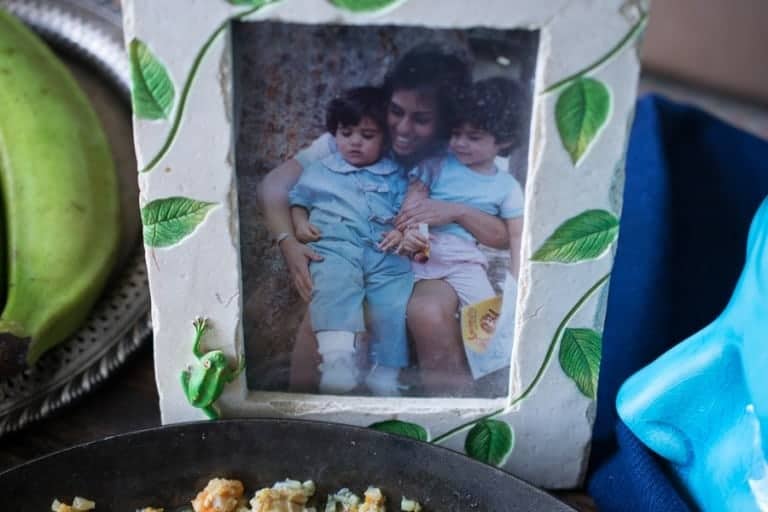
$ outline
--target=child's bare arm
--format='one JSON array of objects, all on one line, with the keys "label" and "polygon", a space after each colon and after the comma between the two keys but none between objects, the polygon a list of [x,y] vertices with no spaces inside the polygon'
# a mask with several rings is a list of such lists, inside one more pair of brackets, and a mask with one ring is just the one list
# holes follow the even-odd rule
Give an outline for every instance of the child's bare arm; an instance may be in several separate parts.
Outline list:
[{"label": "child's bare arm", "polygon": [[401,246],[403,251],[409,253],[415,253],[426,250],[429,245],[429,238],[420,232],[418,228],[413,227],[406,229],[403,235],[403,240]]},{"label": "child's bare arm", "polygon": [[[400,208],[400,212],[402,212],[412,207],[416,203],[429,197],[429,188],[422,182],[417,180],[410,183],[408,187],[403,201]],[[395,220],[395,224],[401,231],[405,229],[404,219],[401,213],[399,213]]]},{"label": "child's bare arm", "polygon": [[321,237],[320,229],[309,222],[309,216],[308,212],[305,208],[298,206],[292,206],[290,210],[294,230],[296,237],[300,242],[305,243],[316,241]]},{"label": "child's bare arm", "polygon": [[385,233],[378,245],[379,249],[383,251],[398,250],[403,239],[403,235],[397,228]]},{"label": "child's bare arm", "polygon": [[429,190],[426,184],[419,180],[415,180],[410,183],[406,191],[406,195],[404,201],[404,205],[413,200],[425,198],[429,196]]}]

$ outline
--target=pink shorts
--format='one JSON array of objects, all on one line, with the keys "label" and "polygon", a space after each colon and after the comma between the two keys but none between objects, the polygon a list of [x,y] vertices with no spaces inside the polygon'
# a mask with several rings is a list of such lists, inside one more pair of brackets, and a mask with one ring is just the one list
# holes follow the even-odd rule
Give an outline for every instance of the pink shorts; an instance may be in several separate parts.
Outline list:
[{"label": "pink shorts", "polygon": [[487,276],[486,270],[488,262],[486,257],[480,250],[475,242],[454,235],[437,233],[433,235],[430,242],[430,259],[424,263],[412,262],[412,268],[416,282],[420,280],[442,279],[449,283],[457,293],[461,306],[472,304],[497,296]]}]

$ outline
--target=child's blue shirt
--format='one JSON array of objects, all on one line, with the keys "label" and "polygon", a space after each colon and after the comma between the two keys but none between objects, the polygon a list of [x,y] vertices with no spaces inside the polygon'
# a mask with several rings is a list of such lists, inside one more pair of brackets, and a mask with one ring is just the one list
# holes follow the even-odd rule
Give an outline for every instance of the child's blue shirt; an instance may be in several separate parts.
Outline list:
[{"label": "child's blue shirt", "polygon": [[[431,176],[418,167],[412,172],[412,176],[424,182],[429,188],[429,198],[437,200],[464,204],[494,216],[504,219],[516,218],[523,215],[524,204],[522,190],[516,179],[508,173],[498,170],[492,175],[487,175],[476,172],[464,165],[453,154],[448,154],[444,159],[438,171]],[[430,232],[450,234],[474,241],[476,237],[456,222],[439,226],[430,226]]]},{"label": "child's blue shirt", "polygon": [[403,171],[392,159],[384,158],[369,166],[358,168],[344,161],[339,152],[334,152],[321,160],[314,162],[303,170],[299,180],[289,193],[290,206],[301,206],[309,210],[311,222],[320,228],[323,238],[349,239],[352,243],[362,241],[375,245],[385,233],[393,229],[393,220],[398,212],[404,198],[408,181]]}]

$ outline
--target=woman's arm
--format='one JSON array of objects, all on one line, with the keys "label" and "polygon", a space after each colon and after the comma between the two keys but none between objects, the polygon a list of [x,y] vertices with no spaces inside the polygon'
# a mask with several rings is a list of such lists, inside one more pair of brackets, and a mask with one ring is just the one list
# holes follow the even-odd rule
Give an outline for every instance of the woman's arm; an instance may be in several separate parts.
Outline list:
[{"label": "woman's arm", "polygon": [[309,213],[303,206],[292,206],[290,211],[295,234],[296,237],[300,242],[305,244],[319,240],[322,234],[318,227],[309,222]]},{"label": "woman's arm", "polygon": [[288,196],[291,189],[298,181],[303,169],[298,160],[291,158],[269,172],[263,179],[258,187],[257,198],[268,229],[274,235],[285,233],[294,234],[293,223],[292,225]]},{"label": "woman's arm", "polygon": [[510,244],[510,266],[509,270],[515,279],[519,279],[519,272],[521,257],[521,239],[523,224],[523,217],[518,217],[505,220],[509,236]]},{"label": "woman's arm", "polygon": [[396,219],[396,227],[401,230],[406,227],[426,223],[432,225],[442,225],[454,222],[459,224],[467,230],[482,244],[498,249],[505,249],[509,247],[509,233],[504,220],[463,204],[442,201],[425,198],[413,199],[409,204],[407,200]]},{"label": "woman's arm", "polygon": [[306,301],[310,301],[312,290],[312,282],[308,267],[310,261],[322,261],[322,257],[296,239],[292,222],[288,197],[289,192],[298,180],[303,170],[298,160],[291,158],[268,173],[261,182],[257,192],[257,198],[268,228],[273,235],[288,234],[279,242],[279,246],[298,293]]},{"label": "woman's arm", "polygon": [[468,231],[482,244],[498,249],[503,249],[509,246],[509,233],[503,220],[497,217],[465,205],[456,205],[461,207],[455,221]]},{"label": "woman's arm", "polygon": [[401,206],[401,209],[398,217],[403,210],[420,201],[428,198],[429,194],[428,187],[422,182],[417,180],[411,182],[408,186],[405,197]]},{"label": "woman's arm", "polygon": [[321,160],[335,151],[335,143],[330,133],[325,133],[317,138],[307,147],[301,150],[293,157],[284,162],[272,170],[262,179],[257,192],[257,200],[265,218],[267,227],[273,236],[283,233],[295,234],[291,221],[289,201],[288,197],[291,189],[298,181],[304,169],[316,161]]}]

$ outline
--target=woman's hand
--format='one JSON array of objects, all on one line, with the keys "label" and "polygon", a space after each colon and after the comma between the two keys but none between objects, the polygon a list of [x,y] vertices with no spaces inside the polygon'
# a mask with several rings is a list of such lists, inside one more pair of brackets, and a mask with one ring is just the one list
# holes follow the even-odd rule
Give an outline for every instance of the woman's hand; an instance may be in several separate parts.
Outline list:
[{"label": "woman's hand", "polygon": [[391,250],[398,251],[401,243],[403,239],[403,235],[398,229],[393,229],[385,234],[382,238],[378,245],[379,250],[386,252]]},{"label": "woman's hand", "polygon": [[279,246],[293,281],[294,286],[299,294],[306,302],[310,302],[313,286],[311,276],[309,272],[309,263],[323,261],[323,257],[316,253],[309,247],[291,237],[282,241]]},{"label": "woman's hand", "polygon": [[401,247],[404,252],[411,253],[416,253],[425,251],[429,246],[429,237],[419,232],[418,228],[410,228],[405,231]]},{"label": "woman's hand", "polygon": [[395,224],[398,229],[403,230],[409,227],[414,227],[421,223],[435,226],[448,224],[456,221],[461,214],[462,205],[458,203],[454,203],[426,198],[414,199],[404,204],[395,220]]},{"label": "woman's hand", "polygon": [[321,236],[321,230],[309,221],[305,221],[297,223],[294,220],[294,229],[297,240],[304,244],[319,240]]}]

